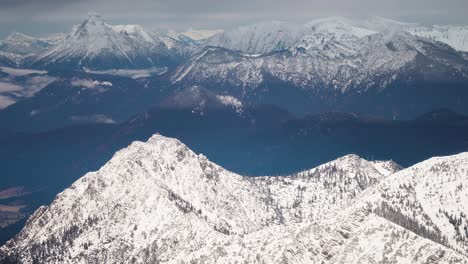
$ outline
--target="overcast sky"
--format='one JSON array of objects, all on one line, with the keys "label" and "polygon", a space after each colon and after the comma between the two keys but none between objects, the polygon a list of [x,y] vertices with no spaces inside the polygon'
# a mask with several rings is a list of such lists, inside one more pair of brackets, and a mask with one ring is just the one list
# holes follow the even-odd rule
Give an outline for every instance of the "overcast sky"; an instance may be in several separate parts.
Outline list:
[{"label": "overcast sky", "polygon": [[360,18],[371,16],[381,16],[411,22],[420,22],[428,24],[468,24],[468,0],[295,0],[135,0],[131,1],[117,0],[0,0],[0,39],[11,32],[17,31],[33,35],[45,35],[56,32],[64,32],[69,31],[73,24],[77,23],[85,18],[90,11],[99,13],[112,24],[141,24],[151,29],[160,28],[173,28],[179,30],[187,29],[191,27],[198,29],[209,29],[228,28],[249,23],[268,20],[279,20],[299,22],[304,22],[319,17],[336,15]]}]

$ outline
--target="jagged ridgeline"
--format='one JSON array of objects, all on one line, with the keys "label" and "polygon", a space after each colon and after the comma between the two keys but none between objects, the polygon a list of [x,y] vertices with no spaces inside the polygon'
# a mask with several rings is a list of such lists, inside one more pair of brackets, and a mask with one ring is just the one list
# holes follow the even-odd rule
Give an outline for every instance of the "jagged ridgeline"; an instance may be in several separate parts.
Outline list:
[{"label": "jagged ridgeline", "polygon": [[[88,18],[73,27],[69,33],[56,35],[48,38],[34,38],[15,33],[0,43],[0,66],[47,70],[50,75],[57,78],[56,82],[42,86],[43,92],[31,98],[27,95],[20,104],[0,116],[0,121],[21,120],[21,124],[52,122],[47,128],[60,127],[65,121],[49,121],[59,117],[71,123],[102,121],[102,115],[119,123],[135,114],[130,107],[125,109],[131,114],[124,117],[112,111],[120,106],[125,98],[133,98],[145,110],[162,102],[160,97],[166,97],[165,91],[174,91],[198,85],[216,94],[231,96],[244,103],[261,104],[272,104],[298,115],[331,111],[370,113],[388,118],[409,119],[437,108],[449,107],[458,112],[468,113],[468,81],[467,42],[468,30],[466,26],[425,26],[377,18],[361,21],[337,17],[316,20],[303,24],[276,22],[266,22],[224,31],[197,41],[173,32],[156,32],[137,25],[113,25],[98,15],[92,13]],[[92,89],[83,85],[70,85],[70,73],[91,82],[111,82],[114,86]],[[63,101],[73,101],[73,115],[64,116]],[[0,93],[12,104],[18,101],[13,95]],[[113,102],[99,102],[98,109],[90,108],[97,101],[104,101],[115,96]],[[47,101],[47,107],[37,102]],[[49,115],[46,120],[35,121]],[[68,88],[57,91],[57,87]]]},{"label": "jagged ridgeline", "polygon": [[56,197],[51,205],[39,208],[29,219],[21,232],[0,249],[1,263],[232,263],[239,261],[250,263],[439,263],[467,263],[467,197],[468,157],[466,153],[453,156],[434,158],[405,169],[390,161],[367,161],[355,155],[348,155],[315,168],[289,176],[261,177],[246,177],[230,172],[211,162],[203,155],[197,155],[178,140],[154,134],[147,142],[135,142],[118,152],[99,170],[85,175]]}]

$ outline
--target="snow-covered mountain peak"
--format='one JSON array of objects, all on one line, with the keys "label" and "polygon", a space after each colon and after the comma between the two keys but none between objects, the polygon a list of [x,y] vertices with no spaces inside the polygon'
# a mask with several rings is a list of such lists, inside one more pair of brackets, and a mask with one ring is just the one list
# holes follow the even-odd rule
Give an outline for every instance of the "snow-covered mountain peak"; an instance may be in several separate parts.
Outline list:
[{"label": "snow-covered mountain peak", "polygon": [[89,12],[87,15],[87,19],[85,20],[90,21],[104,21],[104,19],[100,13],[94,12]]},{"label": "snow-covered mountain peak", "polygon": [[[88,173],[56,197],[50,206],[40,208],[30,218],[21,232],[0,249],[0,261],[10,261],[56,263],[79,263],[91,260],[101,263],[233,263],[237,261],[257,263],[395,263],[404,261],[409,263],[446,262],[467,262],[466,256],[422,237],[416,226],[405,226],[385,217],[378,210],[370,211],[360,201],[374,201],[374,190],[383,199],[391,196],[380,192],[382,185],[369,184],[369,179],[383,176],[373,168],[372,164],[352,154],[331,162],[336,166],[325,165],[311,177],[244,177],[225,170],[201,155],[197,155],[178,140],[154,134],[147,142],[135,142],[117,153],[99,171]],[[426,217],[424,207],[404,207],[402,212],[417,219]],[[394,186],[406,178],[401,176],[389,182]],[[432,197],[439,197],[440,190],[434,187]],[[402,190],[411,190],[411,185],[400,184]],[[447,170],[439,165],[433,172]],[[464,165],[459,168],[459,173],[466,169]],[[353,169],[344,172],[338,168]],[[434,181],[440,180],[432,174]],[[351,172],[354,177],[347,176]]]},{"label": "snow-covered mountain peak", "polygon": [[[3,254],[11,246],[27,247],[33,245],[49,244],[55,251],[62,247],[60,241],[70,240],[70,255],[54,256],[48,254],[46,262],[75,262],[81,259],[89,259],[93,255],[101,262],[114,262],[111,256],[122,250],[123,243],[130,246],[135,254],[140,255],[140,262],[150,263],[154,260],[172,259],[176,256],[188,253],[192,250],[218,241],[222,241],[230,235],[242,235],[259,229],[274,217],[274,211],[262,204],[262,193],[258,193],[253,183],[214,164],[202,155],[197,155],[177,140],[157,135],[152,137],[146,142],[134,142],[128,147],[119,151],[98,171],[87,174],[58,196],[50,206],[40,208],[27,223],[25,228],[16,241],[36,241],[25,244],[12,241],[1,250]],[[128,256],[129,251],[125,251],[116,262],[126,262],[133,257]],[[144,256],[143,251],[149,248],[154,248],[148,252],[151,256]],[[102,254],[103,247],[110,255]],[[82,254],[84,247],[88,253]],[[43,226],[36,230],[37,225]],[[62,221],[66,218],[72,221]]]},{"label": "snow-covered mountain peak", "polygon": [[79,24],[75,25],[72,31],[69,36],[79,38],[96,35],[103,34],[109,34],[110,31],[112,31],[112,26],[107,23],[101,16],[94,14],[90,14],[84,21]]},{"label": "snow-covered mountain peak", "polygon": [[2,41],[0,41],[0,51],[6,52],[23,56],[36,53],[41,51],[48,47],[51,44],[46,40],[35,38],[18,32],[14,32],[9,35]]},{"label": "snow-covered mountain peak", "polygon": [[340,58],[354,54],[358,51],[362,44],[359,40],[364,37],[377,33],[377,32],[364,28],[355,26],[353,24],[350,20],[338,17],[331,18],[319,19],[307,23],[299,34],[292,48],[296,49],[301,48],[319,56],[331,59]]},{"label": "snow-covered mountain peak", "polygon": [[355,43],[357,39],[376,33],[377,32],[357,25],[352,20],[341,17],[324,18],[317,19],[303,25],[298,25],[290,23],[278,21],[269,21],[240,27],[233,30],[228,30],[222,33],[216,35],[206,41],[206,45],[219,46],[234,50],[238,50],[250,54],[264,54],[276,51],[287,50],[292,50],[300,48],[323,51],[329,49],[333,50],[325,52],[331,57],[337,57],[342,53],[349,54],[357,48]]},{"label": "snow-covered mountain peak", "polygon": [[349,154],[344,156],[343,156],[335,160],[334,162],[338,163],[351,164],[361,164],[362,162],[366,162],[368,161],[362,158],[356,154]]},{"label": "snow-covered mountain peak", "polygon": [[[382,91],[400,81],[406,82],[415,77],[426,79],[435,78],[442,80],[468,80],[466,60],[448,45],[414,35],[400,28],[387,29],[381,32],[377,32],[345,23],[340,20],[323,20],[308,28],[303,28],[298,38],[289,38],[279,46],[259,35],[241,34],[243,38],[234,38],[249,45],[237,43],[230,49],[232,33],[227,31],[208,40],[216,42],[211,44],[222,48],[208,47],[193,56],[191,60],[174,72],[171,77],[172,82],[181,82],[187,85],[192,84],[207,86],[219,85],[229,88],[248,87],[252,89],[242,89],[242,93],[231,93],[241,98],[258,95],[257,88],[272,78],[280,80],[311,92],[322,91],[340,91],[344,93],[372,90]],[[268,50],[273,52],[250,55],[258,46],[254,43],[259,43]],[[280,36],[273,34],[268,37]],[[435,73],[429,75],[428,71]]]},{"label": "snow-covered mountain peak", "polygon": [[[173,158],[182,152],[186,152],[190,151],[187,146],[175,138],[170,138],[159,134],[155,134],[149,138],[146,142],[137,142],[139,141],[134,142],[125,150],[126,152],[135,150],[143,148],[152,148],[152,153],[156,159],[162,158],[166,156],[172,156],[169,158]],[[194,159],[197,155],[192,156]]]},{"label": "snow-covered mountain peak", "polygon": [[110,31],[111,29],[111,25],[110,25],[98,14],[94,13],[90,13],[87,18],[82,22],[74,27],[70,35],[73,36],[79,37],[83,37],[87,35],[92,35],[106,33],[106,31]]},{"label": "snow-covered mountain peak", "polygon": [[307,28],[311,28],[316,31],[324,33],[335,34],[337,38],[341,38],[346,35],[351,35],[359,38],[363,37],[377,33],[377,31],[371,30],[364,27],[358,27],[354,21],[344,17],[330,17],[328,18],[324,18],[311,21],[304,25]]},{"label": "snow-covered mountain peak", "polygon": [[245,26],[242,26],[235,29],[225,31],[210,38],[205,41],[205,45],[217,46],[244,52],[248,54],[262,54],[280,50],[285,50],[289,48],[296,38],[297,26],[286,22],[276,21],[267,21]]},{"label": "snow-covered mountain peak", "polygon": [[105,19],[98,13],[90,12],[87,16],[87,17],[79,24],[85,27],[96,27],[109,26],[109,25]]},{"label": "snow-covered mountain peak", "polygon": [[22,33],[16,32],[12,32],[12,33],[8,35],[5,39],[5,41],[11,42],[18,41],[33,41],[35,38],[32,37],[24,34]]},{"label": "snow-covered mountain peak", "polygon": [[388,176],[397,172],[403,169],[403,167],[397,163],[392,160],[382,160],[380,161],[373,161],[371,162],[375,165],[374,166],[382,175],[387,176]]},{"label": "snow-covered mountain peak", "polygon": [[[366,177],[365,181],[369,184],[374,184],[389,174],[382,174],[376,167],[374,163],[366,160],[362,158],[355,154],[349,154],[332,161],[326,163],[310,170],[307,170],[298,174],[298,176],[306,177],[308,176],[317,174],[317,172],[323,173],[324,171],[328,171],[331,176],[335,177],[337,172],[339,172],[345,177],[354,178],[363,176]],[[342,179],[338,180],[342,182]],[[366,189],[369,186],[365,186]]]},{"label": "snow-covered mountain peak", "polygon": [[90,14],[88,18],[81,23],[74,26],[71,32],[60,42],[52,48],[41,54],[36,58],[34,64],[73,67],[95,69],[138,68],[144,68],[174,66],[187,52],[184,44],[176,40],[161,34],[145,30],[142,26],[136,25],[122,25],[114,26],[108,23],[101,17],[95,14]]}]

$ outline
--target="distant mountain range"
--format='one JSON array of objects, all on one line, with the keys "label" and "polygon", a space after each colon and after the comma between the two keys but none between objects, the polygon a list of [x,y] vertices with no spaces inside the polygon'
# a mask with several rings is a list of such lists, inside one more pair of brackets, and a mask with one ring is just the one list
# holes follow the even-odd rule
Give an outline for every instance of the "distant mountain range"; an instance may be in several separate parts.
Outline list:
[{"label": "distant mountain range", "polygon": [[[330,58],[341,58],[356,54],[364,43],[359,43],[360,39],[365,42],[365,38],[380,32],[386,36],[386,41],[391,41],[392,36],[398,32],[403,32],[432,41],[445,43],[459,52],[468,52],[468,26],[445,26],[435,25],[430,27],[412,23],[405,23],[377,17],[366,20],[353,20],[341,17],[322,18],[303,24],[296,24],[278,21],[264,22],[228,30],[190,30],[182,32],[168,30],[150,31],[138,25],[111,25],[98,14],[90,13],[87,19],[77,25],[67,34],[62,33],[44,38],[36,38],[15,32],[0,42],[0,50],[4,56],[10,55],[11,59],[22,55],[23,60],[15,60],[19,66],[27,66],[36,65],[36,67],[58,65],[77,69],[90,68],[144,68],[163,65],[162,61],[158,63],[157,57],[170,56],[178,56],[189,53],[195,47],[215,46],[241,52],[247,55],[258,55],[287,50],[306,50],[317,55]],[[154,62],[143,62],[140,57],[146,57]]]},{"label": "distant mountain range", "polygon": [[[468,35],[468,26],[443,26],[439,25],[429,26],[425,26],[415,23],[406,23],[379,17],[375,17],[365,20],[354,20],[343,17],[329,17],[313,20],[304,24],[297,24],[279,21],[265,22],[240,27],[220,33],[206,40],[207,45],[218,46],[233,50],[241,51],[250,55],[261,54],[290,49],[305,48],[314,48],[328,44],[340,44],[344,45],[357,39],[372,35],[379,32],[407,32],[413,35],[436,41],[442,42],[449,45],[457,51],[468,52],[468,43],[466,39]],[[341,45],[330,45],[331,51],[336,50]],[[334,55],[341,55],[337,53]]]},{"label": "distant mountain range", "polygon": [[395,27],[396,22],[379,19],[381,29],[365,27],[343,18],[331,18],[311,22],[298,28],[282,22],[264,23],[221,33],[207,40],[212,47],[208,47],[196,54],[191,61],[180,67],[171,78],[174,85],[198,84],[250,101],[278,104],[296,113],[331,111],[354,111],[406,118],[428,110],[426,103],[431,102],[436,108],[450,105],[456,108],[459,100],[464,101],[467,95],[467,62],[462,53],[443,43],[413,34],[407,26]]},{"label": "distant mountain range", "polygon": [[22,231],[13,239],[0,248],[0,260],[4,263],[75,263],[92,260],[97,262],[176,263],[182,262],[231,263],[240,260],[252,263],[392,263],[396,262],[427,263],[468,263],[468,227],[467,210],[462,202],[468,195],[466,186],[468,157],[466,153],[453,156],[433,158],[402,170],[398,164],[390,161],[368,161],[356,155],[348,155],[314,168],[290,176],[274,177],[246,177],[227,171],[200,154],[196,154],[180,141],[154,134],[147,142],[135,142],[118,152],[98,171],[88,173],[58,195],[49,206],[42,206],[30,217]]},{"label": "distant mountain range", "polygon": [[[131,111],[124,114],[113,111],[124,101],[133,100],[132,106],[140,112],[157,105],[170,93],[194,86],[200,86],[216,94],[228,96],[247,104],[274,104],[297,115],[334,111],[345,112],[359,112],[381,116],[386,118],[409,119],[434,109],[449,107],[458,112],[468,113],[468,62],[466,58],[467,47],[464,42],[467,27],[437,26],[430,27],[378,18],[360,21],[337,17],[316,20],[300,25],[283,22],[268,22],[222,31],[197,31],[181,33],[170,31],[163,33],[147,30],[137,25],[113,26],[96,14],[91,14],[88,18],[74,27],[70,33],[39,39],[15,33],[0,43],[0,63],[6,76],[8,68],[29,68],[46,72],[55,82],[44,85],[25,96],[11,90],[11,86],[19,83],[9,78],[0,79],[0,93],[1,108],[20,102],[18,106],[14,105],[5,113],[0,112],[0,122],[4,123],[8,120],[18,120],[19,127],[26,126],[48,129],[86,120],[92,122],[102,120],[99,116],[119,122],[139,112]],[[79,76],[81,80],[112,82],[113,86],[100,89],[90,89],[82,82],[74,81],[74,85],[68,85]],[[62,111],[63,102],[73,100],[73,111]],[[65,119],[58,122],[48,114]],[[90,100],[95,100],[95,106],[89,107]],[[37,109],[45,107],[47,101],[48,109]],[[100,104],[101,100],[110,102]]]}]

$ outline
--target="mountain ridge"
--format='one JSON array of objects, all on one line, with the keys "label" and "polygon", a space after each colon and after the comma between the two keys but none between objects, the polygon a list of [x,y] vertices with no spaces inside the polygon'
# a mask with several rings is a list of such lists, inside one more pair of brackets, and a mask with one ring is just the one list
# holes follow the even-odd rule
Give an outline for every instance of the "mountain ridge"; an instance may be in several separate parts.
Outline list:
[{"label": "mountain ridge", "polygon": [[[292,177],[263,177],[247,178],[227,171],[209,161],[202,155],[195,154],[179,141],[154,134],[146,143],[134,142],[127,148],[117,152],[111,160],[98,171],[89,173],[56,197],[51,206],[38,209],[18,236],[0,249],[4,261],[20,262],[45,261],[50,263],[77,262],[84,258],[98,261],[147,263],[155,261],[171,263],[184,259],[212,263],[227,262],[242,259],[256,263],[290,261],[301,263],[320,260],[330,263],[358,261],[365,263],[383,263],[401,258],[419,263],[433,259],[440,261],[468,261],[468,257],[415,234],[417,229],[410,231],[388,220],[369,208],[370,204],[378,206],[380,199],[381,189],[389,185],[400,193],[398,182],[405,179],[402,175],[420,173],[417,166],[432,169],[423,163],[388,176],[381,174],[374,163],[362,159],[355,155],[349,155]],[[450,161],[457,162],[456,175],[462,181],[468,154],[464,154],[427,161],[435,165]],[[423,215],[417,207],[407,206],[400,209],[418,213],[416,217]],[[376,246],[365,250],[360,246],[372,242]],[[463,187],[456,197],[461,197],[467,193]],[[458,206],[450,213],[466,211]],[[354,198],[364,202],[349,204]],[[421,255],[414,255],[414,250],[420,250]],[[432,172],[438,174],[441,166]]]},{"label": "mountain ridge", "polygon": [[98,14],[91,13],[86,20],[79,24],[74,26],[71,32],[60,42],[49,50],[41,53],[29,63],[34,67],[70,67],[74,69],[150,68],[155,66],[166,67],[172,67],[185,56],[185,45],[174,39],[158,33],[147,31],[142,27],[137,25],[113,26],[109,24]]},{"label": "mountain ridge", "polygon": [[[8,66],[46,68],[55,75],[68,75],[70,71],[76,70],[83,74],[117,75],[141,80],[141,86],[162,90],[178,90],[194,86],[201,86],[217,94],[228,95],[246,103],[261,104],[275,104],[299,115],[315,112],[341,111],[370,113],[388,118],[408,119],[436,108],[453,107],[460,112],[468,111],[462,102],[467,100],[468,66],[466,54],[436,39],[412,32],[409,28],[422,27],[418,25],[400,23],[379,18],[363,22],[337,17],[315,20],[300,26],[285,22],[262,23],[244,27],[238,30],[226,30],[202,41],[180,41],[165,34],[147,30],[137,25],[112,26],[96,14],[75,26],[67,36],[56,38],[53,46],[38,54],[28,55],[22,60],[22,55],[0,52],[0,59]],[[36,109],[27,109],[30,113]]]}]

